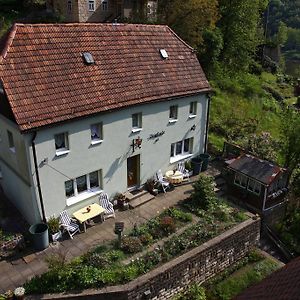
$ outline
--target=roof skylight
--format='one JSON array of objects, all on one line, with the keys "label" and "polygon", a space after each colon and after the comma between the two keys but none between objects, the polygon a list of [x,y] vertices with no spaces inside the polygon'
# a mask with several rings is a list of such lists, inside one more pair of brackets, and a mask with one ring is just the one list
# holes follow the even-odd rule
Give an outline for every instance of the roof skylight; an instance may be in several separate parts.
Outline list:
[{"label": "roof skylight", "polygon": [[159,51],[163,59],[167,59],[168,58],[168,54],[166,50],[164,49],[160,49]]},{"label": "roof skylight", "polygon": [[87,65],[90,65],[95,64],[94,58],[93,57],[91,53],[89,52],[83,52],[82,54],[84,61]]}]

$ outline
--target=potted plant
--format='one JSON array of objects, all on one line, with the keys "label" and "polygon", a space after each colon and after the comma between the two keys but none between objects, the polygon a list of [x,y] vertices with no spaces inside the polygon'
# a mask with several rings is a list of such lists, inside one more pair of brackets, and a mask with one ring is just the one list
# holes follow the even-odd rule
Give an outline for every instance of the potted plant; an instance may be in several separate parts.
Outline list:
[{"label": "potted plant", "polygon": [[53,216],[51,216],[48,220],[47,224],[49,229],[49,233],[51,237],[52,241],[53,242],[57,241],[60,237],[61,239],[62,234],[60,230],[60,227],[59,220]]},{"label": "potted plant", "polygon": [[128,203],[126,201],[126,196],[121,193],[116,193],[114,197],[114,202],[117,201],[117,205],[119,209],[126,210],[128,207]]},{"label": "potted plant", "polygon": [[147,180],[145,186],[147,191],[151,194],[155,196],[158,194],[158,189],[156,187],[156,183],[154,179],[152,178],[151,178]]},{"label": "potted plant", "polygon": [[193,170],[192,166],[191,161],[185,161],[185,169],[188,170],[189,174],[189,176],[192,176],[193,174]]}]

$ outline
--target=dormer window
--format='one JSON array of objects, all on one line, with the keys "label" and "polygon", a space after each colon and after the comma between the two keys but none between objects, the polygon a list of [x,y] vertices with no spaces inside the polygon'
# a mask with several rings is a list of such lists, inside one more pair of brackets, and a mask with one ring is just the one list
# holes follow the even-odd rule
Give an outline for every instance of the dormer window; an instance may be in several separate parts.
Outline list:
[{"label": "dormer window", "polygon": [[94,58],[93,57],[91,53],[89,52],[83,52],[82,54],[84,61],[87,65],[90,65],[95,64]]},{"label": "dormer window", "polygon": [[160,49],[159,51],[161,56],[163,59],[167,59],[169,57],[167,51],[164,49]]}]

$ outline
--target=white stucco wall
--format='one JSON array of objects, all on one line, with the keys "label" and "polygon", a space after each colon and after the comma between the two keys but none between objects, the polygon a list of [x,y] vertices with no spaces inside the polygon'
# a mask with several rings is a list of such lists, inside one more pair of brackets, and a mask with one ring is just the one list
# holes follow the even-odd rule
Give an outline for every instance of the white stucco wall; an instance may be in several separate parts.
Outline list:
[{"label": "white stucco wall", "polygon": [[[111,196],[117,192],[123,192],[127,190],[127,158],[134,155],[140,154],[140,182],[143,183],[154,174],[158,169],[162,169],[163,172],[170,168],[170,152],[171,144],[189,137],[194,137],[193,154],[204,153],[204,138],[206,122],[207,104],[206,95],[199,95],[160,103],[143,105],[86,118],[45,129],[39,131],[36,137],[36,147],[38,163],[47,158],[47,164],[40,166],[39,170],[43,199],[45,206],[46,216],[57,215],[66,208],[70,213],[90,203],[97,201],[96,196],[67,207],[64,184],[69,178],[75,178],[101,169],[103,177],[103,189]],[[57,157],[55,153],[54,135],[63,132],[68,132],[70,150],[68,154]],[[104,138],[102,143],[97,145],[91,145],[90,132],[90,125],[103,122],[103,132]],[[132,123],[131,114],[142,112],[142,131],[132,134]],[[178,105],[178,122],[169,124],[169,105]],[[139,136],[143,139],[142,147],[132,154],[131,141]],[[197,101],[197,117],[189,119],[189,109],[191,101]],[[152,139],[148,139],[150,134],[154,134],[165,130],[165,134],[156,141]],[[196,129],[191,132],[191,128],[195,123]]]},{"label": "white stucco wall", "polygon": [[[28,138],[20,133],[16,124],[0,115],[0,164],[1,176],[0,183],[5,194],[19,211],[20,211],[29,223],[34,223],[40,220],[40,215],[33,185],[29,159],[28,158]],[[8,130],[12,133],[15,146],[15,150],[14,152],[9,149],[8,137],[7,130]]]}]

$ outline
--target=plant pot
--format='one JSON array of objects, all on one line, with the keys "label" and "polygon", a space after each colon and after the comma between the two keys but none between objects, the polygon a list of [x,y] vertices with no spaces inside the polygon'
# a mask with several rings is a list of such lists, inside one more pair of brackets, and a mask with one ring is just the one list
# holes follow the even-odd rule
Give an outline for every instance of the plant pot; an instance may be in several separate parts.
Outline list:
[{"label": "plant pot", "polygon": [[206,153],[202,153],[204,154],[200,154],[199,156],[203,163],[202,162],[201,171],[202,172],[207,170],[210,157],[210,155]]},{"label": "plant pot", "polygon": [[62,236],[62,232],[60,231],[52,234],[51,235],[51,241],[54,242],[58,241]]},{"label": "plant pot", "polygon": [[150,195],[151,194],[155,196],[158,195],[159,191],[158,189],[154,189],[150,191]]},{"label": "plant pot", "polygon": [[29,229],[30,234],[32,238],[33,244],[34,249],[39,251],[43,250],[49,246],[49,242],[48,225],[45,223],[36,223],[38,224],[31,225]]},{"label": "plant pot", "polygon": [[198,157],[196,157],[192,159],[191,162],[193,170],[193,174],[194,176],[199,174],[201,170],[202,164],[203,163],[201,159]]}]

